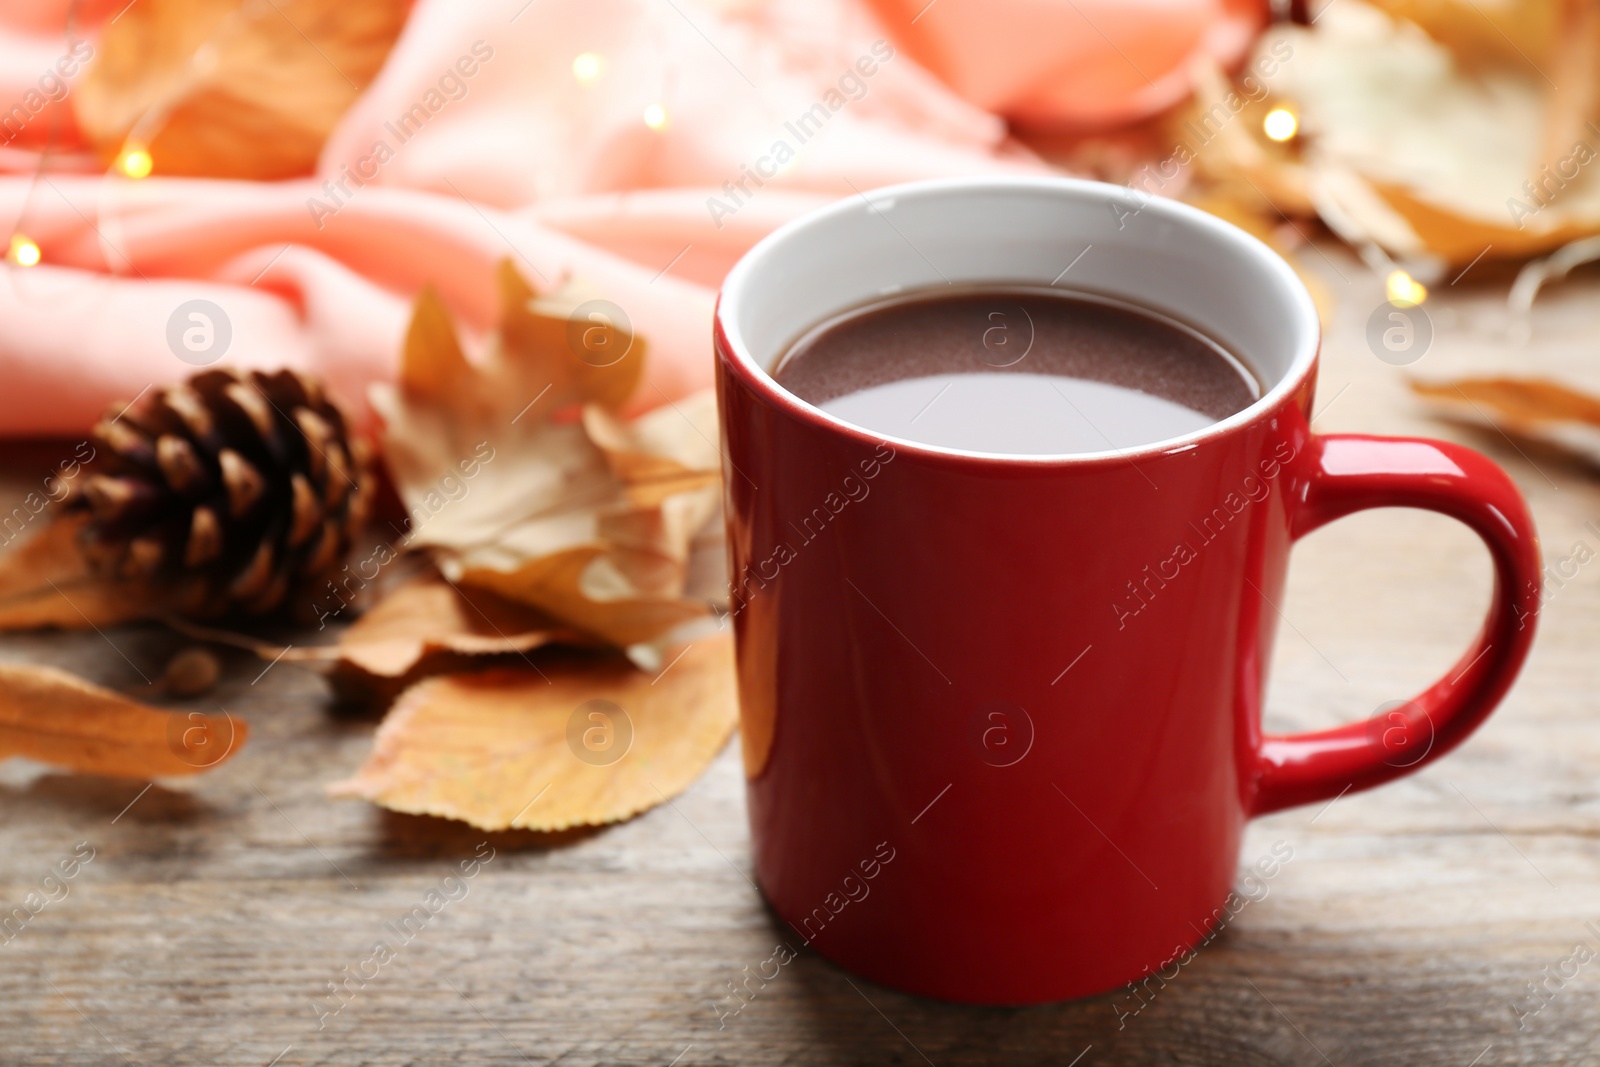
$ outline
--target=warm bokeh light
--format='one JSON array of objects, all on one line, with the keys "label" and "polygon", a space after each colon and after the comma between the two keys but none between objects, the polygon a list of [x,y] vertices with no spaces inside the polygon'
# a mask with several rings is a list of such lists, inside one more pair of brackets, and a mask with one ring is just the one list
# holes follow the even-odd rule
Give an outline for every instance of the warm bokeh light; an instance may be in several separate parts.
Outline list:
[{"label": "warm bokeh light", "polygon": [[146,177],[152,172],[153,160],[149,152],[145,148],[134,146],[129,146],[119,155],[116,168],[130,178],[138,179]]},{"label": "warm bokeh light", "polygon": [[11,237],[8,258],[19,265],[27,267],[39,264],[41,257],[40,248],[34,241],[22,234],[15,234]]},{"label": "warm bokeh light", "polygon": [[1386,277],[1386,294],[1390,303],[1398,307],[1409,307],[1419,305],[1427,298],[1427,289],[1404,270],[1396,269]]},{"label": "warm bokeh light", "polygon": [[1263,130],[1268,138],[1277,142],[1286,142],[1295,136],[1298,130],[1298,120],[1294,113],[1286,108],[1278,107],[1268,112],[1263,121]]},{"label": "warm bokeh light", "polygon": [[643,122],[652,129],[657,130],[664,129],[669,121],[665,108],[659,103],[652,103],[643,110]]},{"label": "warm bokeh light", "polygon": [[605,68],[605,61],[603,56],[594,52],[585,52],[576,56],[571,64],[574,77],[583,85],[591,85],[603,75]]}]

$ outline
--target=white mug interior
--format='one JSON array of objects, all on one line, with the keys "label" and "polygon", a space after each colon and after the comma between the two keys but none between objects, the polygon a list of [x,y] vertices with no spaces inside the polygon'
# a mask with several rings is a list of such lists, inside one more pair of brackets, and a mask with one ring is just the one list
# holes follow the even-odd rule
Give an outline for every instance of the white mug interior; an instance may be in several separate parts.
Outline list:
[{"label": "white mug interior", "polygon": [[[717,313],[732,354],[787,403],[798,405],[833,423],[856,429],[784,391],[771,377],[777,362],[794,342],[816,324],[867,303],[907,292],[953,286],[1004,284],[1047,286],[1105,296],[1163,313],[1204,333],[1247,364],[1261,386],[1262,397],[1241,412],[1186,436],[1102,454],[1119,456],[1172,449],[1248,421],[1264,407],[1274,406],[1305,377],[1314,363],[1320,336],[1317,314],[1306,288],[1282,258],[1246,232],[1196,208],[1115,185],[1067,178],[972,178],[908,183],[853,196],[789,223],[759,242],[727,275]],[[1071,456],[1011,455],[1024,462],[1099,458],[1102,453],[1076,453]],[[959,454],[965,451],[890,438],[909,447]]]}]

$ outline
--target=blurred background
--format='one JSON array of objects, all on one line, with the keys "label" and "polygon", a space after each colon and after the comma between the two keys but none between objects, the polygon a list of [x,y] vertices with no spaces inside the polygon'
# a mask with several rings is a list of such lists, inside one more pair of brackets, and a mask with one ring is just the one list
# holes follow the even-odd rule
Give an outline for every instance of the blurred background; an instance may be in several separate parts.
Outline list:
[{"label": "blurred background", "polygon": [[1343,241],[1396,307],[1416,306],[1438,285],[1501,283],[1511,312],[1527,312],[1542,284],[1592,256],[1600,215],[1596,125],[1600,6],[1583,0],[1342,0],[1309,5],[1248,0],[512,0],[453,4],[437,0],[33,0],[0,6],[0,227],[6,234],[0,435],[76,433],[113,400],[180,376],[215,353],[168,343],[173,309],[200,298],[222,310],[229,364],[318,371],[347,403],[364,410],[367,384],[393,378],[410,299],[431,282],[466,329],[485,331],[493,318],[493,265],[509,257],[537,288],[576,274],[622,307],[655,348],[650,381],[674,399],[709,382],[708,323],[714,289],[733,260],[771,228],[828,200],[911,179],[974,173],[1063,173],[1094,177],[1195,203],[1245,227],[1303,264],[1326,318],[1344,285],[1306,241]]}]

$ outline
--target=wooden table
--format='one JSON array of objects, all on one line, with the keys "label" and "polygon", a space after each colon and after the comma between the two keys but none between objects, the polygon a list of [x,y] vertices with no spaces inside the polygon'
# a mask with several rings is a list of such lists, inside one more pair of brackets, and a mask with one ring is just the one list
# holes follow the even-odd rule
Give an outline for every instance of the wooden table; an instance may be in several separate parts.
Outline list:
[{"label": "wooden table", "polygon": [[[373,721],[334,715],[318,675],[235,656],[213,700],[251,722],[250,746],[218,772],[171,785],[66,776],[13,762],[0,768],[0,904],[9,911],[82,841],[95,851],[68,889],[0,949],[4,1064],[923,1064],[1579,1064],[1600,1060],[1600,957],[1586,964],[1519,1027],[1512,1003],[1533,1007],[1526,984],[1562,969],[1578,943],[1600,953],[1600,726],[1594,722],[1600,673],[1600,565],[1583,567],[1549,599],[1536,649],[1505,707],[1458,753],[1399,784],[1255,823],[1244,846],[1246,863],[1283,840],[1294,857],[1228,928],[1137,1014],[1119,1021],[1115,996],[1025,1009],[976,1009],[922,1001],[856,980],[811,953],[794,960],[737,1015],[720,1020],[730,984],[769,956],[781,933],[754,889],[736,744],[683,798],[616,828],[560,835],[496,834],[323,797],[322,786],[354,770],[368,750]],[[1365,716],[1444,672],[1469,639],[1487,599],[1488,558],[1467,531],[1432,514],[1366,513],[1313,536],[1296,554],[1270,702],[1272,727],[1305,729]],[[1380,363],[1362,337],[1381,285],[1346,255],[1303,254],[1337,299],[1322,375],[1318,429],[1427,434],[1465,439],[1503,462],[1530,498],[1552,561],[1581,541],[1600,552],[1600,479],[1573,462],[1427,419],[1403,388],[1404,374],[1451,375],[1498,369],[1554,374],[1600,390],[1598,285],[1574,280],[1540,300],[1528,346],[1507,343],[1502,284],[1471,292],[1443,285],[1428,304],[1438,331],[1431,352],[1411,369]],[[153,626],[94,634],[13,636],[0,641],[0,658],[60,664],[132,693],[184,641]],[[320,1028],[316,1000],[485,839],[495,851],[461,900],[450,904]]]}]

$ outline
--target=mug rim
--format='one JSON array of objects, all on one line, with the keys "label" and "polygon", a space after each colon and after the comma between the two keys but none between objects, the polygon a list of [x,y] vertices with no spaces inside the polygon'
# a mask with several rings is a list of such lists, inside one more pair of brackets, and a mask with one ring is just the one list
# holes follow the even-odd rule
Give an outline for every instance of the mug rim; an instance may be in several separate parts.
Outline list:
[{"label": "mug rim", "polygon": [[[751,272],[799,232],[854,210],[857,199],[872,205],[871,197],[899,198],[942,193],[998,193],[1021,190],[1080,198],[1130,195],[1127,186],[1069,177],[993,176],[932,179],[885,186],[848,196],[782,224],[749,249],[723,279],[714,310],[714,339],[728,366],[769,403],[817,427],[864,442],[887,443],[897,450],[948,460],[1042,466],[1091,465],[1153,458],[1187,451],[1203,443],[1232,434],[1280,408],[1314,373],[1320,348],[1321,321],[1308,290],[1288,262],[1250,233],[1200,209],[1171,199],[1151,195],[1139,208],[1178,225],[1201,229],[1214,239],[1231,243],[1285,283],[1295,321],[1306,326],[1305,337],[1278,381],[1242,410],[1183,435],[1129,448],[1067,453],[1005,453],[942,446],[869,430],[829,413],[788,391],[751,355],[737,323],[742,300]],[[1172,311],[1152,305],[1148,310],[1171,316]]]}]

